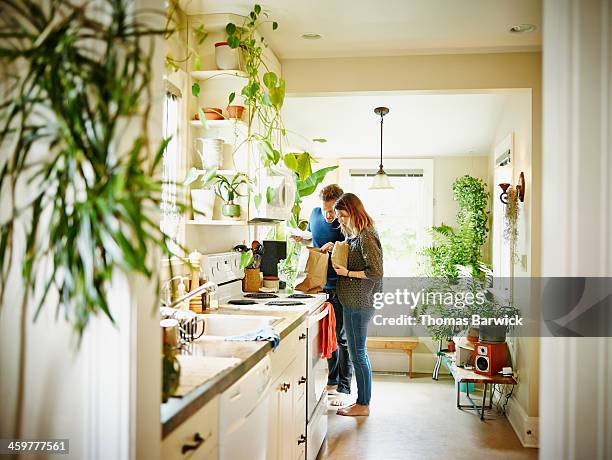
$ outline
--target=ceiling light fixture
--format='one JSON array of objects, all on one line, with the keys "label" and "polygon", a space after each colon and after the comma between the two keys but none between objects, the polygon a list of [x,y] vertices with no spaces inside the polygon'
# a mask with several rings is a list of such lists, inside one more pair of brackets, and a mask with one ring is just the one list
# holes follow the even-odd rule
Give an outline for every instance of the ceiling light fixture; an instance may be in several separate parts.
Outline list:
[{"label": "ceiling light fixture", "polygon": [[528,24],[524,23],[526,24],[519,24],[512,27],[508,30],[512,33],[528,33],[532,32],[536,30],[536,26],[532,24]]},{"label": "ceiling light fixture", "polygon": [[322,38],[322,35],[317,33],[305,33],[300,36],[303,38],[309,40],[317,40]]},{"label": "ceiling light fixture", "polygon": [[383,162],[382,158],[383,150],[383,117],[390,112],[387,107],[378,107],[374,109],[375,113],[381,117],[380,122],[380,128],[381,132],[380,139],[380,160],[379,169],[375,176],[370,189],[394,189],[390,182],[389,177],[385,172],[383,168]]}]

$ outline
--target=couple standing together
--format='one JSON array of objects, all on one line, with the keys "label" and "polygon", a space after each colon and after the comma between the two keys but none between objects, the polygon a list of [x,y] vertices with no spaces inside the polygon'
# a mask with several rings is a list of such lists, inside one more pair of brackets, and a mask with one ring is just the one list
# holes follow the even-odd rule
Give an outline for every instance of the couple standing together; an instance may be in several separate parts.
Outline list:
[{"label": "couple standing together", "polygon": [[[333,306],[336,319],[336,331],[338,348],[328,361],[328,393],[335,397],[330,403],[335,406],[346,406],[338,409],[337,414],[347,416],[368,416],[372,384],[372,373],[366,347],[366,341],[368,324],[374,313],[372,293],[382,291],[383,263],[382,247],[373,220],[366,211],[360,199],[352,193],[344,193],[338,185],[332,184],[323,188],[320,194],[321,207],[313,210],[309,220],[308,229],[312,234],[312,245],[326,252],[331,252],[336,241],[346,241],[349,245],[348,267],[329,265],[325,290]],[[357,399],[355,404],[348,405],[348,396],[351,391],[352,370],[354,369],[357,386]],[[302,241],[295,236],[295,241]]]}]

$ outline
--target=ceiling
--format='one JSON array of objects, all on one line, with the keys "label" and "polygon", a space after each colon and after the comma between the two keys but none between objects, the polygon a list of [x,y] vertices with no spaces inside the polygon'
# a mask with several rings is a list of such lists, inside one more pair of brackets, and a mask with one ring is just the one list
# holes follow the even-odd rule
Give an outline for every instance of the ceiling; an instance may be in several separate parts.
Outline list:
[{"label": "ceiling", "polygon": [[[489,155],[503,108],[516,93],[495,93],[451,94],[386,94],[286,97],[283,113],[284,124],[289,130],[300,133],[301,137],[294,135],[290,138],[293,146],[308,150],[318,158],[377,157],[380,151],[380,117],[372,111],[376,106],[386,106],[391,110],[384,118],[383,151],[384,157],[417,157],[475,155]],[[327,143],[312,143],[312,138],[325,138]]]},{"label": "ceiling", "polygon": [[[270,12],[270,18],[280,23],[276,32],[267,24],[263,32],[275,53],[280,59],[421,54],[529,51],[541,49],[541,31],[542,17],[540,0],[388,0],[381,1],[360,0],[266,0],[261,3],[262,8]],[[223,13],[248,14],[255,2],[242,0],[181,0],[188,14],[205,13]],[[536,24],[536,32],[517,34],[510,33],[508,28],[521,23]],[[307,40],[300,37],[305,33],[320,33],[324,38],[317,40]]]}]

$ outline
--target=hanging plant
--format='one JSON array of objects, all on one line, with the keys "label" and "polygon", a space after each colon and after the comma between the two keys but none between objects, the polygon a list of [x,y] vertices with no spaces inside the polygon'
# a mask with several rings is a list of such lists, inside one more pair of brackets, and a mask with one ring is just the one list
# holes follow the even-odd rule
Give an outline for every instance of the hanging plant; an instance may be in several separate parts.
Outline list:
[{"label": "hanging plant", "polygon": [[427,263],[425,269],[426,275],[455,278],[459,275],[457,266],[465,266],[470,267],[474,275],[481,275],[481,251],[484,244],[489,230],[487,225],[488,219],[488,196],[487,185],[480,179],[466,175],[455,180],[452,186],[454,199],[458,202],[457,222],[458,226],[456,230],[447,225],[432,227],[430,231],[432,238],[432,246],[422,250],[421,255],[425,256]]},{"label": "hanging plant", "polygon": [[519,261],[518,255],[516,249],[518,234],[518,218],[519,200],[518,193],[515,187],[511,185],[507,190],[507,202],[505,207],[504,220],[504,233],[503,231],[504,238],[510,245],[511,256],[513,263],[518,263]]},{"label": "hanging plant", "polygon": [[[0,224],[0,302],[7,288],[7,278],[13,261],[21,261],[24,290],[24,312],[28,297],[38,303],[37,316],[42,307],[53,302],[80,338],[92,315],[104,314],[114,323],[107,301],[107,293],[117,269],[151,278],[158,272],[147,258],[153,248],[168,251],[166,238],[152,215],[160,206],[162,183],[154,178],[167,141],[154,152],[150,151],[147,135],[151,98],[150,87],[153,38],[166,32],[141,22],[142,15],[132,10],[126,2],[110,1],[76,4],[68,0],[47,1],[42,7],[38,1],[13,0],[3,3],[4,13],[0,17],[3,33],[0,52],[2,78],[7,84],[0,107],[0,147],[3,153],[0,169],[0,191],[6,212]],[[124,145],[126,128],[131,122],[139,134],[130,145]]]},{"label": "hanging plant", "polygon": [[[313,193],[329,171],[334,170],[337,166],[325,168],[312,172],[313,157],[307,152],[283,154],[283,144],[290,144],[287,140],[287,130],[284,125],[281,112],[285,96],[285,80],[270,69],[264,60],[264,52],[268,45],[264,37],[256,34],[262,25],[270,23],[273,31],[278,28],[278,23],[269,19],[269,14],[256,4],[240,26],[230,22],[226,26],[228,47],[241,50],[244,69],[249,79],[241,91],[248,114],[246,142],[256,142],[261,167],[269,169],[283,161],[284,166],[295,173],[297,191],[289,225],[296,227],[299,225],[299,215],[302,198]],[[260,193],[253,198],[257,209],[264,199],[270,203],[270,194],[266,191],[265,196]],[[227,99],[230,106],[234,100],[236,94],[232,92]],[[312,142],[326,142],[326,139],[318,138]],[[260,128],[257,133],[252,129],[256,125]]]}]

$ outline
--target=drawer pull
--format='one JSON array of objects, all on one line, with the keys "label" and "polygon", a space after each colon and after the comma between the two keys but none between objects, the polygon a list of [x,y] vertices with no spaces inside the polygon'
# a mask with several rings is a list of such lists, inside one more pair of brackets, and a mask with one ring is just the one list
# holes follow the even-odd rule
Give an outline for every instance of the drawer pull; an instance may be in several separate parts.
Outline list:
[{"label": "drawer pull", "polygon": [[201,436],[200,433],[195,433],[194,438],[194,440],[195,444],[185,444],[183,445],[181,450],[182,454],[184,454],[190,451],[198,449],[205,441],[206,439]]},{"label": "drawer pull", "polygon": [[301,435],[297,442],[298,445],[305,443],[307,439],[306,438],[304,435]]},{"label": "drawer pull", "polygon": [[301,384],[306,383],[307,380],[306,377],[301,377],[298,382],[298,384]]},{"label": "drawer pull", "polygon": [[307,337],[306,333],[302,333],[299,337],[298,339],[301,340],[305,340]]},{"label": "drawer pull", "polygon": [[290,383],[282,383],[280,387],[280,391],[287,392],[290,388]]}]

